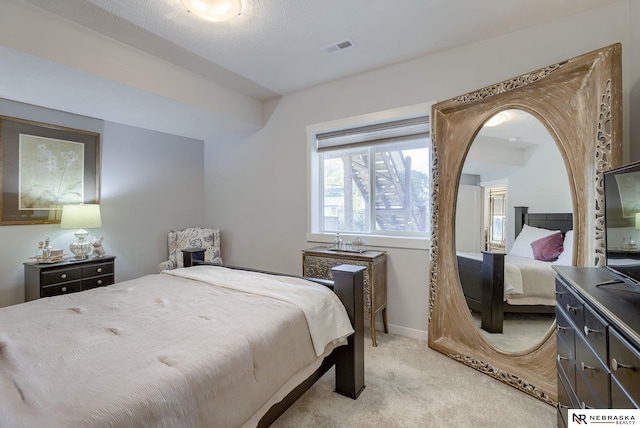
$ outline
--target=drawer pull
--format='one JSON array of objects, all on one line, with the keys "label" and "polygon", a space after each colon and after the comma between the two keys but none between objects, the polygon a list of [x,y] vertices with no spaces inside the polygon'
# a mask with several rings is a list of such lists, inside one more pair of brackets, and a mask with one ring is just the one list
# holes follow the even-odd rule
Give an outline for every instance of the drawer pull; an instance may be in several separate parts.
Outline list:
[{"label": "drawer pull", "polygon": [[563,291],[557,291],[556,289],[555,294],[556,296],[565,294],[565,292]]},{"label": "drawer pull", "polygon": [[566,405],[565,405],[561,403],[558,403],[558,408],[561,410],[565,409],[569,409],[571,407]]},{"label": "drawer pull", "polygon": [[611,363],[611,368],[615,371],[616,371],[623,368],[626,369],[631,369],[635,368],[631,365],[620,363],[614,358],[612,358]]},{"label": "drawer pull", "polygon": [[584,401],[582,402],[581,403],[581,408],[584,409],[594,409],[594,407],[588,406]]},{"label": "drawer pull", "polygon": [[97,267],[97,272],[100,273],[104,270],[100,267],[98,269]]},{"label": "drawer pull", "polygon": [[563,326],[558,324],[557,327],[557,328],[559,331],[562,330],[571,330],[571,327],[567,326]]},{"label": "drawer pull", "polygon": [[102,280],[98,280],[97,283],[98,285],[102,285],[103,281]]},{"label": "drawer pull", "polygon": [[589,370],[598,370],[595,367],[587,365],[583,362],[581,362],[580,365],[582,371]]},{"label": "drawer pull", "polygon": [[563,360],[569,360],[569,358],[567,357],[565,357],[559,354],[557,354],[557,361],[560,362]]},{"label": "drawer pull", "polygon": [[65,279],[67,278],[67,274],[65,273],[61,274],[60,277],[61,279]]},{"label": "drawer pull", "polygon": [[583,330],[584,330],[585,337],[589,335],[589,333],[598,333],[602,332],[600,330],[592,329],[585,325]]},{"label": "drawer pull", "polygon": [[572,313],[576,314],[579,308],[576,306],[572,306],[569,304],[567,304],[566,307],[567,312],[574,312]]},{"label": "drawer pull", "polygon": [[65,286],[66,287],[62,287],[61,290],[62,292],[66,292],[67,291],[67,287]]}]

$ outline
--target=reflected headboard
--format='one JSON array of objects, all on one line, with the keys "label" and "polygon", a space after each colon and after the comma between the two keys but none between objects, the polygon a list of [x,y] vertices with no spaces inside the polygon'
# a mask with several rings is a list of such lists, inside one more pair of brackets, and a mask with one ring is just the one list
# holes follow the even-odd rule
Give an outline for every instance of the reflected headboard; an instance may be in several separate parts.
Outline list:
[{"label": "reflected headboard", "polygon": [[515,213],[515,236],[517,237],[525,224],[533,227],[537,227],[552,230],[561,230],[563,235],[565,235],[567,231],[573,230],[573,217],[572,213],[528,213],[528,207],[514,207]]}]

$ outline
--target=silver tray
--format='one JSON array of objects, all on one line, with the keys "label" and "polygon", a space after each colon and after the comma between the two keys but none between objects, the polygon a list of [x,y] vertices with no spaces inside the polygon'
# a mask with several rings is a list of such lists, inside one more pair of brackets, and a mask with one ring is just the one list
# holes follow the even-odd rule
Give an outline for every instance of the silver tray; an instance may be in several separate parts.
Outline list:
[{"label": "silver tray", "polygon": [[365,249],[343,249],[327,248],[331,251],[341,252],[354,253],[363,253],[369,250]]}]

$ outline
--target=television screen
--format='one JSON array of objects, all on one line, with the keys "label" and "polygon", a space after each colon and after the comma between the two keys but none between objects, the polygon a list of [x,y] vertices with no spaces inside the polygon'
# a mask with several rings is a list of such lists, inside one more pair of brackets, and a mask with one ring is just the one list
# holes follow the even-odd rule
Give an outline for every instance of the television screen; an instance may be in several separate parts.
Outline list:
[{"label": "television screen", "polygon": [[634,285],[640,285],[640,162],[604,172],[605,219],[606,241],[606,266],[608,270],[621,280]]}]

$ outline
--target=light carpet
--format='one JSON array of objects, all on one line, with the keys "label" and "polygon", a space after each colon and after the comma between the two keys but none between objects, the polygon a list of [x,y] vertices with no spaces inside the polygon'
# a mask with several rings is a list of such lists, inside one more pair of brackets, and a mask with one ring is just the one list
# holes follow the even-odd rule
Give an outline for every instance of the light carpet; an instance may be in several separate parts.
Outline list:
[{"label": "light carpet", "polygon": [[556,408],[428,348],[426,342],[397,335],[378,333],[378,347],[372,347],[370,337],[365,336],[365,381],[366,387],[356,401],[334,393],[334,374],[333,369],[328,372],[271,426],[275,428],[290,427],[302,428],[361,427],[541,427],[556,427]]}]

